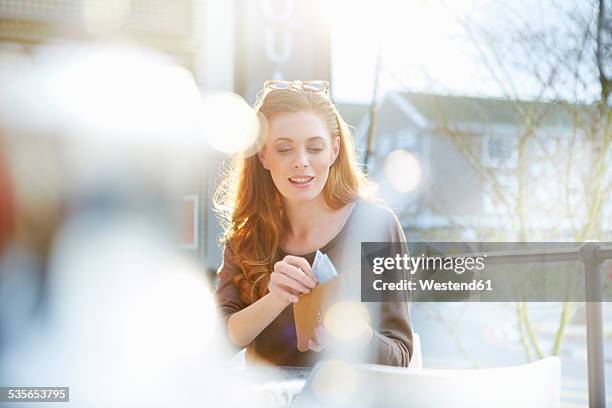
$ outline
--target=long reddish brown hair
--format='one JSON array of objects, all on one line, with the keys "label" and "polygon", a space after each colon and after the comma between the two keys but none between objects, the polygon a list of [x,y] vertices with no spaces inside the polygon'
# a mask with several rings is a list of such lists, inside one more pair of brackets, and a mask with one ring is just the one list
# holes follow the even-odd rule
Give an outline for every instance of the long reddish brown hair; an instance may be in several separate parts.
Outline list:
[{"label": "long reddish brown hair", "polygon": [[[234,282],[240,290],[241,298],[246,304],[250,304],[267,294],[270,274],[277,259],[279,246],[285,237],[287,226],[281,196],[272,179],[269,171],[262,166],[256,154],[234,156],[222,174],[214,199],[214,207],[221,220],[224,232],[220,241],[231,248],[235,263],[242,271],[234,277]],[[277,114],[286,113],[309,112],[318,115],[323,121],[332,136],[340,136],[340,149],[338,157],[330,169],[328,179],[322,193],[329,208],[337,209],[359,198],[365,198],[371,191],[372,184],[358,167],[355,148],[350,130],[328,97],[312,92],[283,89],[270,91],[255,106],[256,111],[265,123]],[[267,138],[267,131],[260,132],[259,149],[264,145]]]}]

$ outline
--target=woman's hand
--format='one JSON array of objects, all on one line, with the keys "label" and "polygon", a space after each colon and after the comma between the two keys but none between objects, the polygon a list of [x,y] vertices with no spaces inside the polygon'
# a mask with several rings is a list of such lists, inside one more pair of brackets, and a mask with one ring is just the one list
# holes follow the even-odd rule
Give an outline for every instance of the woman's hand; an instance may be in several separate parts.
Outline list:
[{"label": "woman's hand", "polygon": [[320,325],[314,330],[315,338],[309,339],[308,344],[309,350],[316,352],[320,352],[328,345],[329,341],[329,337],[327,332],[324,326]]},{"label": "woman's hand", "polygon": [[288,255],[282,260],[275,263],[273,271],[270,276],[269,289],[270,293],[279,299],[291,303],[297,303],[299,300],[298,295],[302,293],[310,293],[310,289],[314,288],[317,282],[309,263],[304,258],[290,255]]}]

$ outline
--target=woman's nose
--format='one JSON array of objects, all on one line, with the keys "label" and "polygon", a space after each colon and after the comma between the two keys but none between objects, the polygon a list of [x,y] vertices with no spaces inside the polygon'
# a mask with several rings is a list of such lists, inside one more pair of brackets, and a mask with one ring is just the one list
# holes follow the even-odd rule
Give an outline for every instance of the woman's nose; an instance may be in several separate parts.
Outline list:
[{"label": "woman's nose", "polygon": [[308,167],[309,164],[307,155],[304,153],[299,153],[295,158],[293,165],[294,169],[304,168]]}]

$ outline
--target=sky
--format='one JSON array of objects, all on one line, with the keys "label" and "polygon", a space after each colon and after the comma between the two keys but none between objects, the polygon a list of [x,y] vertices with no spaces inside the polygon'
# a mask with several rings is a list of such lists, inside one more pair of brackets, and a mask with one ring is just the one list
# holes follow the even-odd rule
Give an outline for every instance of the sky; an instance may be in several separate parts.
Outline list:
[{"label": "sky", "polygon": [[[560,22],[550,10],[548,0],[516,0],[510,3],[493,0],[422,0],[400,1],[383,0],[369,1],[330,0],[325,2],[322,11],[332,30],[332,85],[334,98],[339,101],[365,103],[372,100],[377,55],[380,49],[381,60],[380,95],[389,90],[407,89],[415,91],[490,97],[505,97],[483,62],[483,58],[461,21],[468,20],[475,24],[493,28],[501,38],[509,38],[510,33],[498,30],[517,16],[534,27],[548,27]],[[509,75],[518,86],[518,94],[527,99],[532,98],[537,88],[532,78],[522,77],[520,72],[509,71]],[[569,5],[571,0],[558,0],[559,5]]]},{"label": "sky", "polygon": [[[351,3],[350,8],[347,1],[336,0],[329,3],[336,5],[326,12],[332,31],[332,79],[335,99],[356,102],[368,102],[372,99],[377,55],[380,49],[382,72],[380,82],[381,89],[395,89],[407,85],[413,88],[432,88],[432,80],[458,88],[469,81],[472,67],[465,55],[461,28],[449,13],[444,11],[439,3],[420,1],[393,2],[385,0],[379,2],[359,1]],[[459,0],[454,7],[460,7],[462,13],[470,13],[475,4],[471,1]],[[346,10],[352,10],[347,15]]]}]

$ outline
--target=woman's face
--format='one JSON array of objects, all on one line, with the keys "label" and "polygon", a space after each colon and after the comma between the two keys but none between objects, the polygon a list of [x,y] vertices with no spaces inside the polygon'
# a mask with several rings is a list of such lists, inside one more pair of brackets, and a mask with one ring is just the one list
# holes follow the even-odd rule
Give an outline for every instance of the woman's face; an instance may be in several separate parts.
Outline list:
[{"label": "woman's face", "polygon": [[277,114],[270,120],[268,143],[259,151],[259,159],[264,168],[268,169],[277,188],[284,198],[293,202],[302,202],[314,199],[322,192],[328,177],[330,167],[338,156],[339,148],[339,136],[331,137],[330,133],[323,121],[317,114],[307,112]]}]

